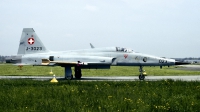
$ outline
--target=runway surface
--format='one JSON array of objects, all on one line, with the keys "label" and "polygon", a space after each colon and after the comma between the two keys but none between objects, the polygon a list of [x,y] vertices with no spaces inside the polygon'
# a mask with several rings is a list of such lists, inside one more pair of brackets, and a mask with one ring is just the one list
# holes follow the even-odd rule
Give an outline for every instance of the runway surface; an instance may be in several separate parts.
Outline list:
[{"label": "runway surface", "polygon": [[174,69],[181,70],[194,71],[200,71],[200,65],[178,65],[182,68],[176,68]]},{"label": "runway surface", "polygon": [[[119,77],[119,76],[114,77],[114,76],[112,77],[106,76],[103,76],[99,77],[83,77],[80,79],[78,80],[83,81],[139,81],[138,76],[123,76]],[[200,75],[195,75],[191,76],[146,76],[145,80],[148,81],[154,81],[165,80],[169,79],[177,81],[177,80],[186,81],[200,81]],[[25,79],[42,80],[50,80],[54,77],[50,76],[0,76],[0,79]],[[64,77],[56,77],[57,80],[64,80]],[[72,80],[76,80],[78,79],[74,79]]]}]

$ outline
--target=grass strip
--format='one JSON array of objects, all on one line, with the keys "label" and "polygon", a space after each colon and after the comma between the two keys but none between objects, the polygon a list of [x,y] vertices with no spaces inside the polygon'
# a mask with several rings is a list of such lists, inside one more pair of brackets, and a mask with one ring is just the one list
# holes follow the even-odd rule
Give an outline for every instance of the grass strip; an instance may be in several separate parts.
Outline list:
[{"label": "grass strip", "polygon": [[[40,76],[52,76],[48,73],[52,70],[55,75],[56,73],[56,76],[64,76],[64,68],[62,67],[57,66],[55,67],[37,66],[24,66],[21,71],[19,68],[19,67],[13,65],[7,64],[3,65],[0,65],[0,75],[26,75],[31,76],[29,75]],[[82,72],[83,76],[135,76],[139,75],[139,67],[121,66],[112,66],[111,69],[101,70],[103,69],[83,69]],[[163,69],[161,69],[158,67],[144,67],[145,70],[149,76],[164,76],[181,75],[199,75],[200,73],[200,71],[194,71],[178,70],[174,68],[177,66],[173,66],[171,67],[163,67]],[[72,71],[74,75],[74,68],[72,68]]]},{"label": "grass strip", "polygon": [[49,111],[54,111],[59,112],[63,111],[78,112],[82,111],[85,112],[104,112],[117,111],[122,112],[137,111],[141,112],[148,111],[162,112],[171,111],[181,112],[186,111],[200,111],[200,82],[189,82],[181,81],[165,80],[153,82],[153,81],[115,82],[109,82],[105,81],[97,82],[67,81],[61,81],[57,83],[51,83],[48,81],[40,81],[28,80],[22,79],[24,80],[0,80],[0,105],[0,110],[3,111],[23,112],[32,111],[42,111],[40,112]]}]

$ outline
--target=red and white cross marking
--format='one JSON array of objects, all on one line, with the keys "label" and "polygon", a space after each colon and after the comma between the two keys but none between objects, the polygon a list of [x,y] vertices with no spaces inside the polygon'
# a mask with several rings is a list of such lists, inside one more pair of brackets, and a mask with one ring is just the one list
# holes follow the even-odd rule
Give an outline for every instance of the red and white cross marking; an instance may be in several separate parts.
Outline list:
[{"label": "red and white cross marking", "polygon": [[28,44],[33,45],[35,41],[34,38],[29,38],[28,40]]}]

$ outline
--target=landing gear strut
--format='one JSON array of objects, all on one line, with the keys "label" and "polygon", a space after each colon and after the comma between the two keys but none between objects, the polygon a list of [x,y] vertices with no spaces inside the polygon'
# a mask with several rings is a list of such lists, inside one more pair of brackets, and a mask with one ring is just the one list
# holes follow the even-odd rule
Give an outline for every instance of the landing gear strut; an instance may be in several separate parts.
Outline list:
[{"label": "landing gear strut", "polygon": [[140,80],[144,80],[145,79],[145,75],[143,75],[147,73],[145,73],[145,69],[144,71],[142,66],[140,66],[139,71],[140,73],[139,78]]},{"label": "landing gear strut", "polygon": [[80,79],[82,76],[81,69],[80,65],[76,65],[78,66],[75,66],[75,77],[76,79]]},{"label": "landing gear strut", "polygon": [[65,66],[65,79],[70,80],[74,79],[73,78],[72,71],[70,66]]}]

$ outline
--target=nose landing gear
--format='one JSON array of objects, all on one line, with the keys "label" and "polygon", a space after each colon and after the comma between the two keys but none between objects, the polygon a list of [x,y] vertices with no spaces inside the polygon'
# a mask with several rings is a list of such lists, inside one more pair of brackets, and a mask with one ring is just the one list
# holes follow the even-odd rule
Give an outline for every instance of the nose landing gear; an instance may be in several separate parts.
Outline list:
[{"label": "nose landing gear", "polygon": [[145,70],[144,71],[142,66],[140,66],[139,71],[140,73],[139,78],[140,80],[144,80],[145,78],[146,73]]}]

